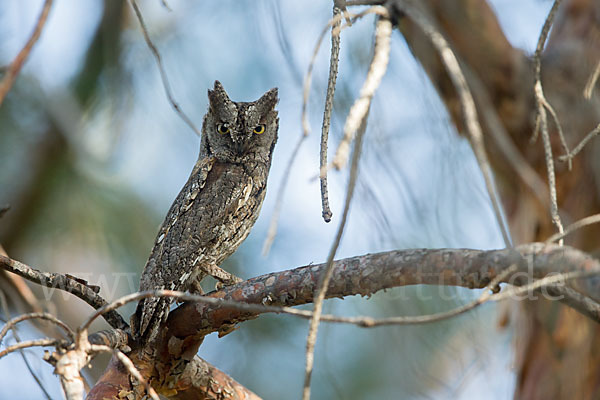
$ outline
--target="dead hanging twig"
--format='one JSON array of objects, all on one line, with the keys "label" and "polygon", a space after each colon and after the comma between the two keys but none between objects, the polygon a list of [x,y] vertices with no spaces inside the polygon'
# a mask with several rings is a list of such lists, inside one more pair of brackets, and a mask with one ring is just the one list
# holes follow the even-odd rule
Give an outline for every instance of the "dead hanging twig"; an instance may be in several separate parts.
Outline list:
[{"label": "dead hanging twig", "polygon": [[[550,193],[551,209],[551,217],[552,221],[561,235],[564,231],[560,216],[558,212],[558,204],[557,200],[555,171],[552,151],[548,128],[546,109],[556,118],[556,114],[551,106],[545,98],[541,81],[541,56],[542,52],[561,0],[555,0],[551,9],[545,21],[537,43],[536,50],[534,54],[534,91],[536,102],[537,116],[532,141],[541,132],[543,142]],[[565,142],[559,122],[555,119],[562,145],[565,150],[565,154],[570,154]],[[571,164],[569,164],[569,169],[571,168]],[[562,244],[561,240],[558,244]]]},{"label": "dead hanging twig", "polygon": [[6,96],[12,87],[23,65],[30,53],[33,47],[37,42],[40,36],[50,11],[53,1],[54,0],[45,0],[43,7],[34,29],[28,41],[4,72],[5,74],[0,84],[0,106],[1,106]]},{"label": "dead hanging twig", "polygon": [[[327,162],[328,140],[336,83],[338,72],[339,59],[341,35],[335,35],[333,31],[340,27],[341,21],[331,27],[332,34],[331,37],[331,49],[328,82],[323,117],[321,133],[320,154],[320,183],[322,206],[322,216],[325,222],[331,222],[332,214],[330,207],[329,200],[327,178]],[[334,5],[333,12],[334,18],[341,13],[341,9]]]},{"label": "dead hanging twig", "polygon": [[48,321],[54,324],[62,329],[67,335],[71,341],[75,341],[75,334],[73,330],[67,325],[62,321],[51,314],[47,313],[30,313],[26,314],[22,314],[7,321],[0,332],[0,344],[10,329],[20,322],[33,319],[40,319]]},{"label": "dead hanging twig", "polygon": [[[172,107],[182,120],[199,136],[201,136],[201,132],[182,109],[175,99],[166,73],[160,53],[150,38],[149,33],[139,7],[136,0],[129,0],[130,3],[141,26],[143,35],[147,45],[151,51],[157,63],[165,92],[168,100]],[[163,2],[166,8],[170,10],[167,4]]]}]

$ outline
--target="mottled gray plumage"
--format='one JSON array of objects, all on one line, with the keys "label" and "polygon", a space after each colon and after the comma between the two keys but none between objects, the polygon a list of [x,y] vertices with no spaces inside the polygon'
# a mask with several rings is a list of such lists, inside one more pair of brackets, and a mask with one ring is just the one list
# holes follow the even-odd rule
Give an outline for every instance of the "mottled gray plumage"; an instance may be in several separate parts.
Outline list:
[{"label": "mottled gray plumage", "polygon": [[[173,203],[160,229],[140,281],[140,290],[170,289],[186,291],[194,283],[209,275],[214,275],[214,269],[233,253],[247,236],[258,216],[264,198],[273,149],[277,139],[278,117],[274,108],[278,100],[276,88],[269,90],[256,102],[232,102],[219,81],[215,81],[214,90],[208,90],[209,108],[203,122],[199,157],[188,180]],[[139,302],[136,312],[132,317],[132,334],[144,342],[152,339],[168,314],[171,298],[148,298]]]}]

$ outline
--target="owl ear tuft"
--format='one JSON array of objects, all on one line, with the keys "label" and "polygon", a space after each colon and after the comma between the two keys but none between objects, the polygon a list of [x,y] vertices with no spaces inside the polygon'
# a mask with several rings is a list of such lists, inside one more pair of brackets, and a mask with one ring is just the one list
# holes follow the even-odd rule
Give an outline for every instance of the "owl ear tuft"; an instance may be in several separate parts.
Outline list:
[{"label": "owl ear tuft", "polygon": [[[234,103],[230,99],[222,85],[217,79],[214,84],[214,90],[208,90],[208,94],[209,104],[211,109],[218,114],[230,113],[234,112],[236,108]],[[223,118],[226,115],[222,115]]]},{"label": "owl ear tuft", "polygon": [[257,99],[257,104],[259,104],[261,109],[265,111],[269,110],[273,110],[277,104],[279,100],[278,95],[278,88],[273,88],[268,91],[258,100]]}]

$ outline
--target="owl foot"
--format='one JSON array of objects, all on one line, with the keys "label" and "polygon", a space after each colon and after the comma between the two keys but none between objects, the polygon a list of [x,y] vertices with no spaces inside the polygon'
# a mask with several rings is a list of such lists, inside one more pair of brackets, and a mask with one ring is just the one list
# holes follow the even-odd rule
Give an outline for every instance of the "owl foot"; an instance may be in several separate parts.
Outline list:
[{"label": "owl foot", "polygon": [[243,281],[242,279],[232,274],[217,266],[214,265],[207,268],[206,269],[207,274],[211,276],[217,280],[216,289],[219,290],[225,286],[233,285],[239,283]]}]

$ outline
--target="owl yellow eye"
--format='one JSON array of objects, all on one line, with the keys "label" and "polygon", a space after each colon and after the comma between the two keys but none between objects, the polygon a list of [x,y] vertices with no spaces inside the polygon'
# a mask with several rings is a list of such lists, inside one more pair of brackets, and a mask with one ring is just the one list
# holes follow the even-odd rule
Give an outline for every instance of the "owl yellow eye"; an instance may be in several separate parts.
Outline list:
[{"label": "owl yellow eye", "polygon": [[227,124],[218,124],[217,127],[217,131],[221,134],[226,134],[230,132],[230,130]]},{"label": "owl yellow eye", "polygon": [[264,133],[265,129],[265,125],[262,124],[257,126],[254,129],[254,133],[259,135],[263,133]]}]

